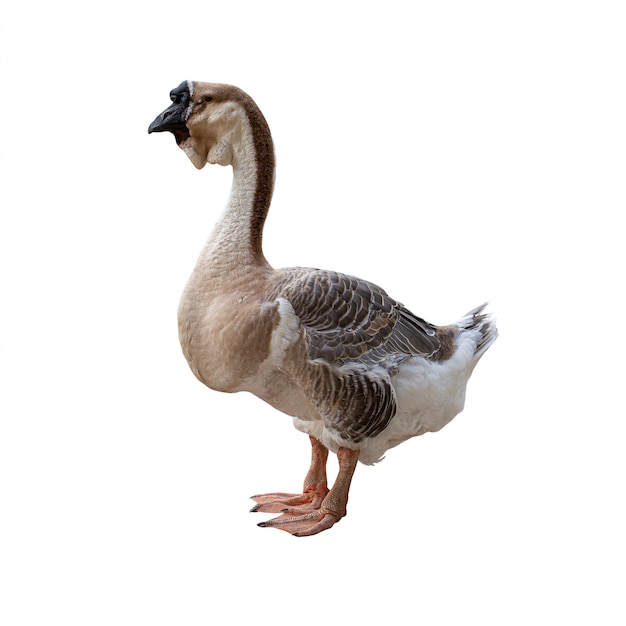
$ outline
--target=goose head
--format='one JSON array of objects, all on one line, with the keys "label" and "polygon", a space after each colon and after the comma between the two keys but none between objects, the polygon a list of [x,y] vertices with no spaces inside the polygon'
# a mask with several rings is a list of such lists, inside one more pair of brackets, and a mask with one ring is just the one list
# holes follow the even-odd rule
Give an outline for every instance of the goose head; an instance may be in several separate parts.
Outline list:
[{"label": "goose head", "polygon": [[179,147],[184,151],[196,168],[201,169],[207,163],[225,165],[233,165],[234,145],[241,140],[242,123],[247,117],[245,102],[250,99],[245,93],[236,87],[222,84],[185,81],[170,92],[171,105],[158,116],[149,127],[148,133],[169,131],[173,134]]}]

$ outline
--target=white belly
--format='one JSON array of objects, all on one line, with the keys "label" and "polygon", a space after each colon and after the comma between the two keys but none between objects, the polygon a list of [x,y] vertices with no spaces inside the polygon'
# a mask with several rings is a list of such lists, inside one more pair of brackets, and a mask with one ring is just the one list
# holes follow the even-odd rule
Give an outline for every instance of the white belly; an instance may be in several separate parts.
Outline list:
[{"label": "white belly", "polygon": [[384,431],[375,437],[365,440],[358,444],[350,444],[324,428],[323,422],[311,422],[294,419],[295,427],[317,438],[335,453],[339,447],[360,448],[359,460],[365,464],[372,464],[381,460],[386,451],[413,437],[440,430],[463,410],[467,383],[475,365],[474,357],[475,341],[469,339],[460,344],[452,358],[443,362],[434,362],[418,357],[414,357],[404,362],[399,371],[391,380],[396,393],[398,409],[396,414]]}]

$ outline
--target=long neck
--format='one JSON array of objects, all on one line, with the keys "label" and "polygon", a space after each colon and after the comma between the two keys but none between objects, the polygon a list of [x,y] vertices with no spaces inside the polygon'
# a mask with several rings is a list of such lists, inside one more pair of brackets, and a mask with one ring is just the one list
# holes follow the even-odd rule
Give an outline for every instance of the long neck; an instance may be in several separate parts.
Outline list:
[{"label": "long neck", "polygon": [[215,260],[217,256],[221,257],[221,261],[241,266],[258,266],[267,265],[262,248],[263,228],[270,204],[274,185],[275,161],[273,144],[269,128],[263,116],[252,100],[242,102],[247,113],[247,119],[242,126],[240,135],[232,146],[233,181],[229,200],[225,210],[215,227],[207,245],[207,250]]}]

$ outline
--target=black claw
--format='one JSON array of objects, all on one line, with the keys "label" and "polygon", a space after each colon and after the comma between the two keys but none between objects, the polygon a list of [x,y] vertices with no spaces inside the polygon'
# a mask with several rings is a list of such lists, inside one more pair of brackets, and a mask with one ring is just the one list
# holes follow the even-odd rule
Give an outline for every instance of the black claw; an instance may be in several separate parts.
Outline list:
[{"label": "black claw", "polygon": [[251,508],[249,512],[257,512],[258,510],[259,505],[257,504],[255,505]]},{"label": "black claw", "polygon": [[260,522],[256,525],[259,527],[266,527],[268,525],[267,522]]}]

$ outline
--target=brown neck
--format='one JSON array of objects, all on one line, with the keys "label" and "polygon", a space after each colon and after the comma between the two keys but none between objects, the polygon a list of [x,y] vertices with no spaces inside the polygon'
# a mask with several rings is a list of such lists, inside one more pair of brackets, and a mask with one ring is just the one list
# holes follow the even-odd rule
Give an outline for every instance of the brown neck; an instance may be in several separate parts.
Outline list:
[{"label": "brown neck", "polygon": [[262,249],[263,228],[273,193],[275,163],[272,140],[268,125],[255,103],[242,91],[233,96],[242,107],[246,114],[238,131],[229,136],[229,146],[232,151],[230,162],[233,168],[233,179],[229,199],[225,210],[216,224],[198,260],[197,270],[205,277],[210,275],[221,281],[224,275],[234,276],[240,273],[245,274],[254,268],[269,268]]},{"label": "brown neck", "polygon": [[[250,250],[253,256],[259,260],[264,259],[262,248],[262,238],[264,225],[270,205],[274,187],[275,159],[273,143],[269,127],[263,115],[255,103],[247,94],[240,92],[239,101],[247,113],[252,135],[252,158],[255,170],[255,183],[252,200],[251,212],[249,216]],[[248,167],[252,164],[248,163]]]}]

